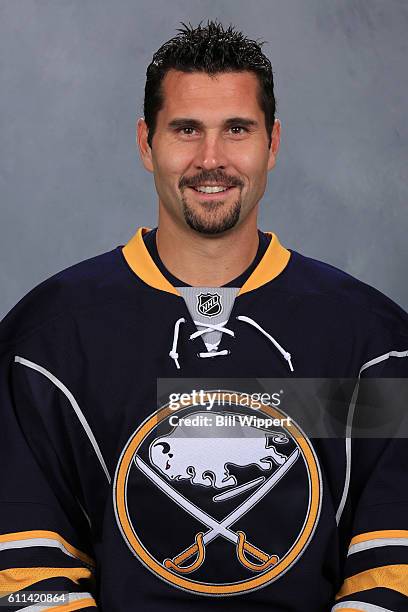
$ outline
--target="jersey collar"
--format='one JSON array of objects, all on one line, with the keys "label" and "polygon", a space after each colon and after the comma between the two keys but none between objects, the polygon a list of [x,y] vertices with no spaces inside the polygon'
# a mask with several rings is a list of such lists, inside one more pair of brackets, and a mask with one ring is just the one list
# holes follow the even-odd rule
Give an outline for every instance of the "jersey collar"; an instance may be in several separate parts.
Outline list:
[{"label": "jersey collar", "polygon": [[[136,233],[122,249],[123,254],[129,266],[136,275],[144,282],[152,287],[179,296],[181,295],[178,291],[165,277],[157,267],[150,255],[146,247],[142,236],[149,231],[149,228],[140,227]],[[271,232],[264,232],[271,237],[270,244],[261,260],[251,275],[241,288],[238,294],[239,295],[252,291],[271,281],[279,275],[286,267],[289,261],[291,255],[290,251],[281,245],[276,235]]]}]

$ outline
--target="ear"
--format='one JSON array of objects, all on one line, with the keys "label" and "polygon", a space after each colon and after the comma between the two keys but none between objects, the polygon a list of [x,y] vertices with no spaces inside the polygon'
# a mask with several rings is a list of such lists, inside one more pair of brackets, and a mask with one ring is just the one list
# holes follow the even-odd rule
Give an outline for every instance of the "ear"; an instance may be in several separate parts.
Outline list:
[{"label": "ear", "polygon": [[275,166],[276,160],[278,154],[280,143],[281,124],[279,119],[275,119],[272,131],[270,151],[269,152],[268,166],[268,170],[270,170]]},{"label": "ear", "polygon": [[148,137],[148,128],[144,118],[140,118],[137,122],[137,142],[141,159],[144,166],[147,171],[153,172],[152,151],[147,139]]}]

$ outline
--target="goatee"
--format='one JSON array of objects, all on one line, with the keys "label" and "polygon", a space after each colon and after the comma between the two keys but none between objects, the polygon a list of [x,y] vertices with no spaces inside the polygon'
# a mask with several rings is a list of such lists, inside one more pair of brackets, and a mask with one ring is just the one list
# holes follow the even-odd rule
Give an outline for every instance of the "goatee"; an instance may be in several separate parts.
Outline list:
[{"label": "goatee", "polygon": [[186,223],[194,230],[200,233],[210,235],[214,235],[222,233],[234,227],[237,223],[239,219],[241,208],[241,203],[240,199],[236,201],[226,215],[220,216],[215,213],[225,205],[225,201],[217,201],[200,205],[203,209],[204,214],[197,214],[191,206],[189,206],[185,198],[182,198],[183,206],[183,212]]}]

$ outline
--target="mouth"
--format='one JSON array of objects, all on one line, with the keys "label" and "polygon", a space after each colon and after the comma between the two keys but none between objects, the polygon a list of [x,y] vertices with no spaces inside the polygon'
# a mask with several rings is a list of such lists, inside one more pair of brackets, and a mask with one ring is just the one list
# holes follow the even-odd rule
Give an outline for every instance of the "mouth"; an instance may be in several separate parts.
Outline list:
[{"label": "mouth", "polygon": [[168,459],[165,466],[166,471],[167,470],[170,469],[170,464]]},{"label": "mouth", "polygon": [[218,200],[223,199],[229,195],[234,190],[238,188],[234,186],[218,185],[200,185],[196,187],[188,187],[189,191],[193,193],[195,197],[197,197],[201,200]]}]

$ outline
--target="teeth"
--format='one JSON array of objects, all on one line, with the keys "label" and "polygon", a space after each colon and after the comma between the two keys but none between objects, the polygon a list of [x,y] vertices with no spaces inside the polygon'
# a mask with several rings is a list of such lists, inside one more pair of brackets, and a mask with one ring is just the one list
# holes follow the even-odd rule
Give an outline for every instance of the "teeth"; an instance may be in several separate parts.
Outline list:
[{"label": "teeth", "polygon": [[197,186],[196,190],[201,192],[210,194],[212,193],[216,193],[224,191],[228,189],[228,187],[218,186]]}]

